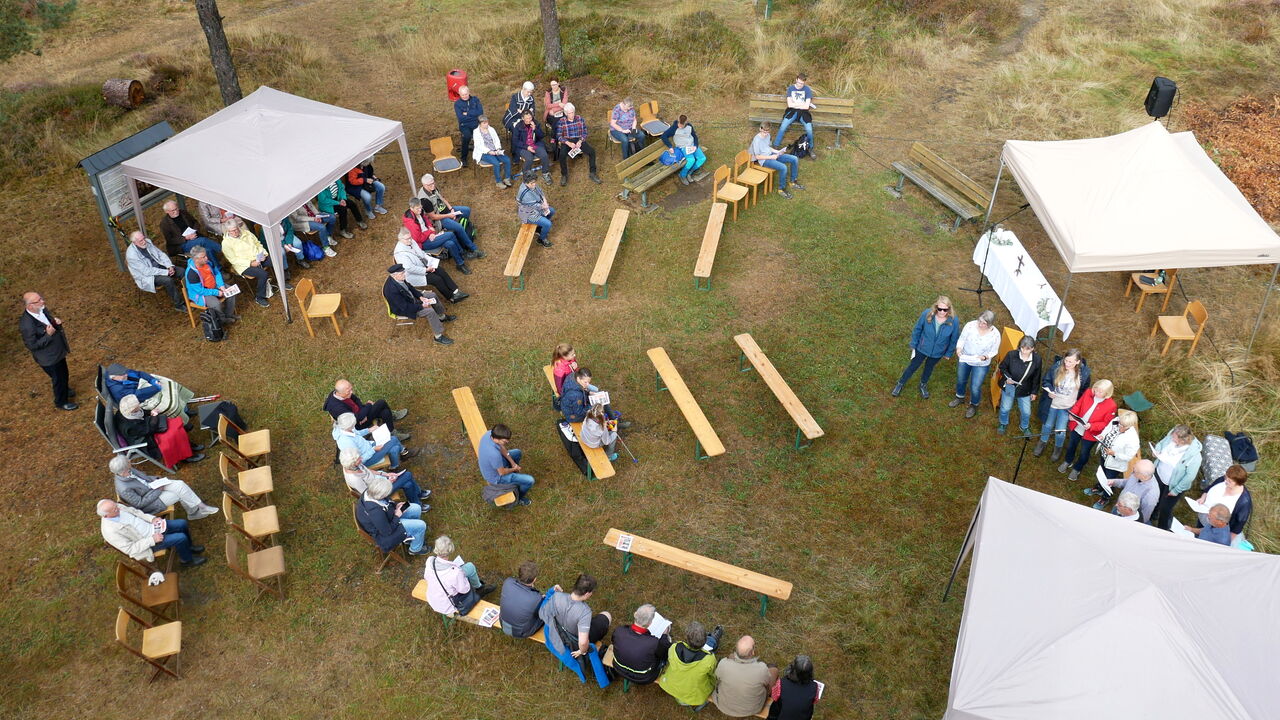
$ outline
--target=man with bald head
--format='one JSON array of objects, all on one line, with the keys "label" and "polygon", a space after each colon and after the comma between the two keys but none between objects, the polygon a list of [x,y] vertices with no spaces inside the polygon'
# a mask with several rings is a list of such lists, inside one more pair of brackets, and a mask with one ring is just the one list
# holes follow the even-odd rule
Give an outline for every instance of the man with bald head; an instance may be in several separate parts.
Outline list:
[{"label": "man with bald head", "polygon": [[1139,510],[1143,524],[1149,523],[1161,493],[1158,485],[1154,478],[1155,472],[1155,464],[1150,460],[1143,459],[1138,461],[1135,465],[1132,473],[1126,478],[1114,482],[1111,487],[1112,493],[1110,497],[1103,497],[1094,504],[1095,509],[1103,510],[1111,499],[1118,498],[1123,492],[1131,492],[1139,497]]},{"label": "man with bald head", "polygon": [[36,362],[52,380],[53,401],[56,408],[68,411],[77,409],[78,405],[70,400],[76,394],[69,388],[69,374],[66,358],[69,348],[63,329],[63,323],[47,307],[41,293],[26,292],[22,299],[24,310],[19,320],[20,333],[24,343]]},{"label": "man with bald head", "polygon": [[734,652],[720,660],[716,668],[717,686],[710,699],[722,713],[729,717],[749,717],[757,715],[766,705],[771,690],[778,677],[778,668],[763,663],[756,655],[754,639],[747,634],[738,639]]},{"label": "man with bald head", "polygon": [[353,413],[357,419],[356,430],[362,430],[370,427],[376,419],[393,431],[393,435],[403,443],[410,439],[410,434],[401,432],[395,430],[395,422],[404,419],[408,413],[407,409],[392,410],[383,398],[374,402],[364,403],[354,392],[353,386],[347,379],[338,379],[335,384],[335,390],[325,399],[324,408],[335,420],[344,413]]},{"label": "man with bald head", "polygon": [[200,246],[205,248],[210,257],[216,260],[221,252],[221,245],[200,234],[201,224],[188,212],[179,206],[175,200],[169,200],[162,205],[165,214],[160,223],[160,228],[166,243],[165,251],[170,257],[188,254],[193,247]]}]

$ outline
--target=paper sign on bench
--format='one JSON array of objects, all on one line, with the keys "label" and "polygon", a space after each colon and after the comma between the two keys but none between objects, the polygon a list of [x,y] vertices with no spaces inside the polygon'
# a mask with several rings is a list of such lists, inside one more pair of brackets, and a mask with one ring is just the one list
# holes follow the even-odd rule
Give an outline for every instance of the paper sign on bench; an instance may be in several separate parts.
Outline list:
[{"label": "paper sign on bench", "polygon": [[498,619],[500,612],[499,607],[490,607],[485,610],[479,620],[479,625],[483,627],[492,627]]},{"label": "paper sign on bench", "polygon": [[627,552],[631,549],[634,538],[632,535],[626,534],[620,534],[615,547],[621,551]]}]

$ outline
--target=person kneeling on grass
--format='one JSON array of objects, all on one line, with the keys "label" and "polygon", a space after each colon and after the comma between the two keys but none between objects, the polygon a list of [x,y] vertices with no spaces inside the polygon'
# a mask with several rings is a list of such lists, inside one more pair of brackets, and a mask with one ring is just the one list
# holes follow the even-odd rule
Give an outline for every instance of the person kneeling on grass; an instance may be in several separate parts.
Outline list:
[{"label": "person kneeling on grass", "polygon": [[706,157],[695,130],[692,124],[688,122],[687,116],[682,114],[678,116],[676,123],[668,127],[661,137],[662,142],[668,147],[683,154],[676,162],[683,162],[683,166],[678,175],[679,181],[683,184],[688,185],[690,181],[690,175],[704,165],[706,161]]},{"label": "person kneeling on grass", "polygon": [[392,494],[391,482],[383,476],[374,476],[369,479],[368,486],[357,503],[356,518],[363,530],[369,535],[383,552],[391,552],[398,545],[407,543],[409,555],[425,555],[424,541],[428,526],[420,517],[426,508],[416,503],[403,502],[393,503],[386,499]]},{"label": "person kneeling on grass", "polygon": [[369,468],[360,456],[359,451],[354,448],[346,448],[341,451],[339,458],[345,482],[350,489],[358,495],[363,495],[375,478],[382,478],[391,483],[392,492],[402,490],[406,499],[423,505],[424,512],[431,507],[424,502],[431,496],[431,491],[421,489],[411,472],[404,470],[393,472],[376,471]]},{"label": "person kneeling on grass", "polygon": [[587,574],[580,574],[575,581],[572,593],[567,593],[553,588],[546,593],[546,598],[537,612],[544,625],[545,646],[564,666],[575,672],[582,683],[586,682],[587,667],[591,669],[600,688],[608,687],[609,682],[595,644],[603,640],[611,624],[611,616],[607,611],[595,615],[585,601],[592,596],[597,584],[595,578]]},{"label": "person kneeling on grass", "polygon": [[[452,540],[447,536],[443,535],[436,538],[431,555],[425,563],[424,578],[427,582],[427,602],[434,611],[446,615],[465,615],[473,609],[480,599],[494,590],[495,586],[482,583],[474,563],[463,561]],[[451,561],[449,556],[455,556]]]},{"label": "person kneeling on grass", "polygon": [[696,712],[706,705],[716,686],[716,659],[714,653],[724,629],[718,625],[709,635],[701,623],[692,620],[686,627],[685,638],[670,647],[667,666],[657,683],[682,706],[693,707]]},{"label": "person kneeling on grass", "polygon": [[790,199],[794,196],[787,190],[789,181],[796,189],[803,190],[806,188],[798,182],[799,159],[779,149],[774,148],[770,143],[770,131],[768,123],[762,123],[759,127],[757,134],[750,144],[749,151],[754,161],[764,167],[779,172],[778,192],[785,198]]}]

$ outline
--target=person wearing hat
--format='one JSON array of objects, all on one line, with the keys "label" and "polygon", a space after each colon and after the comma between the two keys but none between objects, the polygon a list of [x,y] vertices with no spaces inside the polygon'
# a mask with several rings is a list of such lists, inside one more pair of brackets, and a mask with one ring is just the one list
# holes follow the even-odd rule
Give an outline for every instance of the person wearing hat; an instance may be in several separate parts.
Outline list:
[{"label": "person wearing hat", "polygon": [[474,240],[476,230],[471,218],[471,209],[466,206],[454,206],[444,199],[431,174],[424,174],[421,178],[421,186],[415,195],[422,201],[423,214],[432,224],[436,232],[445,231],[452,232],[464,252],[462,258],[458,258],[459,263],[464,259],[482,259],[486,254],[478,250]]},{"label": "person wearing hat", "polygon": [[169,200],[162,205],[165,215],[161,220],[160,227],[166,243],[165,251],[170,257],[188,254],[194,246],[204,247],[211,257],[216,258],[221,252],[221,246],[216,242],[199,234],[200,223],[188,212],[179,206],[175,200]]},{"label": "person wearing hat", "polygon": [[552,225],[552,219],[556,210],[550,206],[544,192],[538,185],[537,177],[531,173],[524,176],[522,184],[516,193],[518,219],[523,224],[536,224],[539,229],[537,241],[542,247],[551,247],[552,245],[548,238]]},{"label": "person wearing hat", "polygon": [[383,294],[391,313],[399,317],[418,318],[426,318],[432,329],[435,342],[444,345],[451,345],[454,341],[444,333],[443,323],[453,321],[457,317],[445,314],[440,297],[432,290],[420,291],[407,282],[405,267],[401,264],[397,263],[390,266],[387,271],[389,276],[384,283]]},{"label": "person wearing hat", "polygon": [[184,312],[185,308],[181,293],[176,284],[176,271],[173,261],[156,247],[141,231],[134,231],[130,236],[130,244],[126,251],[126,260],[129,271],[139,289],[154,294],[162,287],[169,296],[175,311]]}]

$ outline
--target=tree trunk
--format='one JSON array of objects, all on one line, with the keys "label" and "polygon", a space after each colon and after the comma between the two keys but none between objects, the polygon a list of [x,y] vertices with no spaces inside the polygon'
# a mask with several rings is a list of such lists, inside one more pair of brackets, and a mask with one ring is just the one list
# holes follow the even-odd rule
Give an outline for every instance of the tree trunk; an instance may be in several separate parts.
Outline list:
[{"label": "tree trunk", "polygon": [[557,9],[556,0],[539,0],[544,40],[544,60],[546,71],[561,71],[563,64],[563,55],[561,45]]},{"label": "tree trunk", "polygon": [[196,10],[209,47],[211,61],[219,86],[224,105],[230,105],[238,101],[243,97],[227,40],[222,25],[222,19],[218,10],[216,0],[195,0]]}]

